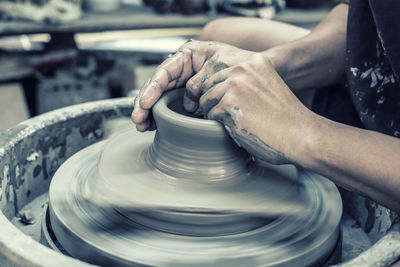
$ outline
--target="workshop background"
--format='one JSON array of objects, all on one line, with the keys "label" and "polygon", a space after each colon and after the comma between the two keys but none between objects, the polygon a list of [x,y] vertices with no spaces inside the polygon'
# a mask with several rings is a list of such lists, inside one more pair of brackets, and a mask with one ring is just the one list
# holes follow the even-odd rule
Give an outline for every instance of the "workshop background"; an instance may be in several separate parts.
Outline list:
[{"label": "workshop background", "polygon": [[338,1],[324,0],[142,0],[1,0],[0,8],[0,132],[5,130],[30,117],[59,108],[84,102],[132,95],[133,90],[139,88],[163,60],[189,38],[194,38],[206,23],[216,18],[235,15],[259,17],[286,22],[309,28],[314,27]]}]

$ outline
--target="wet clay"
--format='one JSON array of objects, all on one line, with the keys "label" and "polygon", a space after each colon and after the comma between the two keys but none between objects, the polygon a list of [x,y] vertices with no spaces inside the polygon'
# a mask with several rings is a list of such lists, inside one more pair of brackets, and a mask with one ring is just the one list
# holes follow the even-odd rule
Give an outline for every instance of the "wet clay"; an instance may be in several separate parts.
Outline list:
[{"label": "wet clay", "polygon": [[251,266],[310,266],[323,262],[337,242],[339,230],[338,226],[342,212],[340,196],[333,183],[322,177],[299,171],[292,165],[275,166],[258,160],[253,161],[246,151],[237,146],[221,124],[214,121],[188,117],[171,110],[170,104],[184,95],[182,89],[166,93],[154,108],[152,113],[157,124],[157,133],[139,133],[132,129],[122,131],[106,142],[98,143],[79,152],[65,162],[54,176],[49,193],[50,220],[56,236],[65,249],[73,256],[97,264],[117,264],[123,266],[138,264],[158,266],[178,265]]},{"label": "wet clay", "polygon": [[[180,97],[173,100],[170,93],[171,101],[165,98],[154,108],[153,113],[158,129],[153,142],[151,133],[145,133],[150,137],[142,142],[145,138],[143,134],[130,130],[123,132],[108,142],[100,159],[97,175],[90,184],[90,200],[99,206],[126,209],[136,209],[140,207],[171,210],[182,209],[199,209],[220,212],[234,212],[253,213],[265,215],[290,214],[302,214],[307,207],[302,199],[301,188],[297,180],[297,172],[294,166],[275,166],[268,164],[250,163],[250,155],[234,143],[221,124],[214,121],[184,116],[175,111],[182,112],[183,108],[179,108]],[[257,140],[250,135],[242,137],[251,145],[257,146]]]}]

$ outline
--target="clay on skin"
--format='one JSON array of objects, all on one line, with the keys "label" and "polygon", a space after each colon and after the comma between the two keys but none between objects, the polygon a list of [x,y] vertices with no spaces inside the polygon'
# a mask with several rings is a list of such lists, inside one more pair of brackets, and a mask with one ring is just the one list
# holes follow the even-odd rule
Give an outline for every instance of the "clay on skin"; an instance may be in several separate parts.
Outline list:
[{"label": "clay on skin", "polygon": [[260,159],[268,158],[269,160],[274,159],[274,163],[278,163],[283,164],[288,162],[287,158],[281,153],[275,150],[266,144],[257,136],[249,132],[241,126],[241,121],[243,117],[243,113],[241,109],[237,107],[230,108],[230,113],[225,113],[225,117],[224,122],[229,133],[236,143],[242,144],[242,147],[246,149],[250,153]]}]

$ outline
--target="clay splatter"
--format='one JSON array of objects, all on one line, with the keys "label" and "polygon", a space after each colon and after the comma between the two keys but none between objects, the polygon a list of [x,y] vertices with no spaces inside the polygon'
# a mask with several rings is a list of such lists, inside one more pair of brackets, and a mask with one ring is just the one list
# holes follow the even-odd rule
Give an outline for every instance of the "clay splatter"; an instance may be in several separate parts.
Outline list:
[{"label": "clay splatter", "polygon": [[30,210],[27,210],[19,213],[20,221],[21,222],[26,225],[34,224],[36,221],[35,217],[34,216]]},{"label": "clay splatter", "polygon": [[382,96],[378,99],[377,104],[379,104],[379,105],[384,103],[385,99],[385,98],[386,97]]},{"label": "clay splatter", "polygon": [[359,71],[359,69],[355,67],[350,67],[350,71],[351,71],[354,77],[356,77]]},{"label": "clay splatter", "polygon": [[33,152],[33,153],[29,155],[26,159],[29,163],[30,162],[34,161],[40,156],[37,152]]},{"label": "clay splatter", "polygon": [[243,117],[243,113],[241,109],[237,107],[231,107],[230,110],[229,119],[225,120],[226,127],[231,136],[236,143],[240,143],[250,154],[261,159],[266,158],[272,160],[276,163],[288,162],[287,158],[281,153],[266,144],[255,135],[249,132],[242,127],[240,123]]}]

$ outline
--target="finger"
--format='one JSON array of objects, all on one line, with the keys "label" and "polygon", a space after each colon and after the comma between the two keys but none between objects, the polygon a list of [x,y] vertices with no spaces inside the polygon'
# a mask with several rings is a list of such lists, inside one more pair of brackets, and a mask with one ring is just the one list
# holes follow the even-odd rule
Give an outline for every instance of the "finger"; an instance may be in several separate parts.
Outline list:
[{"label": "finger", "polygon": [[150,122],[151,121],[147,120],[141,123],[136,124],[136,129],[141,132],[143,132],[149,129],[150,123]]},{"label": "finger", "polygon": [[196,100],[200,97],[201,93],[202,86],[206,83],[211,75],[213,75],[212,68],[212,61],[208,60],[201,69],[201,70],[188,80],[186,84],[186,87],[188,95],[192,100]]},{"label": "finger", "polygon": [[[188,97],[194,101],[198,101],[199,97],[209,89],[210,85],[210,79],[213,75],[222,72],[230,67],[225,63],[220,60],[218,54],[214,54],[210,59],[205,62],[204,66],[198,73],[188,80],[186,84],[187,91]],[[217,83],[222,81],[215,80],[216,84]]]},{"label": "finger", "polygon": [[211,120],[215,120],[220,122],[223,123],[224,123],[226,114],[226,112],[221,103],[219,103],[211,109],[207,115],[207,118]]},{"label": "finger", "polygon": [[169,83],[169,87],[171,87],[173,83],[176,85],[173,87],[180,87],[186,83],[187,81],[194,73],[192,58],[192,50],[188,48],[182,48],[180,52],[180,53],[184,54],[182,56],[182,62],[183,66],[182,73],[175,82]]},{"label": "finger", "polygon": [[226,68],[217,72],[211,76],[205,82],[202,86],[202,89],[201,94],[203,95],[209,91],[210,89],[219,84],[225,81],[231,77],[232,77],[233,73],[233,68]]},{"label": "finger", "polygon": [[190,112],[194,112],[198,107],[198,102],[191,99],[189,97],[187,93],[186,91],[183,97],[183,105],[186,111]]},{"label": "finger", "polygon": [[[241,111],[240,110],[236,105],[238,104],[237,98],[235,97],[231,94],[228,95],[227,91],[223,91],[225,92],[221,98],[220,99],[218,104],[216,105],[208,112],[207,117],[209,119],[216,120],[221,122],[226,126],[230,128],[235,127],[236,125],[236,120],[241,118],[242,115],[240,115]],[[228,82],[227,85],[229,84]]]},{"label": "finger", "polygon": [[227,90],[227,84],[225,83],[221,83],[217,85],[216,85],[206,92],[206,93],[202,95],[199,101],[199,108],[198,112],[204,115],[208,114],[209,111],[217,105],[225,94]]},{"label": "finger", "polygon": [[139,100],[140,99],[138,95],[135,99],[134,104],[134,108],[131,115],[131,118],[134,123],[137,124],[143,123],[147,119],[149,114],[149,110],[143,109],[140,107]]},{"label": "finger", "polygon": [[203,83],[202,95],[199,100],[199,108],[195,113],[200,116],[205,115],[209,112],[209,110],[215,106],[225,94],[228,88],[228,84],[223,82],[228,80],[232,75],[232,68],[226,68],[219,71],[210,77],[208,81],[204,85]]},{"label": "finger", "polygon": [[152,131],[156,129],[157,128],[152,113],[151,114],[150,110],[148,116],[146,120],[140,123],[137,123],[136,126],[137,130],[141,132],[148,131]]},{"label": "finger", "polygon": [[140,98],[140,107],[146,109],[150,109],[165,91],[185,83],[195,73],[197,69],[201,69],[208,56],[211,49],[207,47],[205,43],[201,42],[190,42],[181,47],[178,52],[164,61],[157,69],[148,85],[142,89],[143,92]]},{"label": "finger", "polygon": [[213,60],[208,60],[197,74],[192,77],[187,81],[186,86],[184,106],[187,111],[191,112],[195,111],[195,107],[197,108],[198,104],[197,104],[202,92],[203,85],[207,82],[209,78],[213,73]]},{"label": "finger", "polygon": [[[149,82],[144,85],[141,90],[140,95],[140,107],[144,109],[150,109],[155,104],[162,94],[165,91],[174,87],[179,79],[185,79],[185,77],[181,78],[181,76],[188,76],[192,75],[191,70],[191,62],[190,60],[191,56],[186,53],[179,52],[167,59],[159,66]],[[184,66],[185,64],[190,66]],[[185,69],[185,73],[183,72]]]}]

